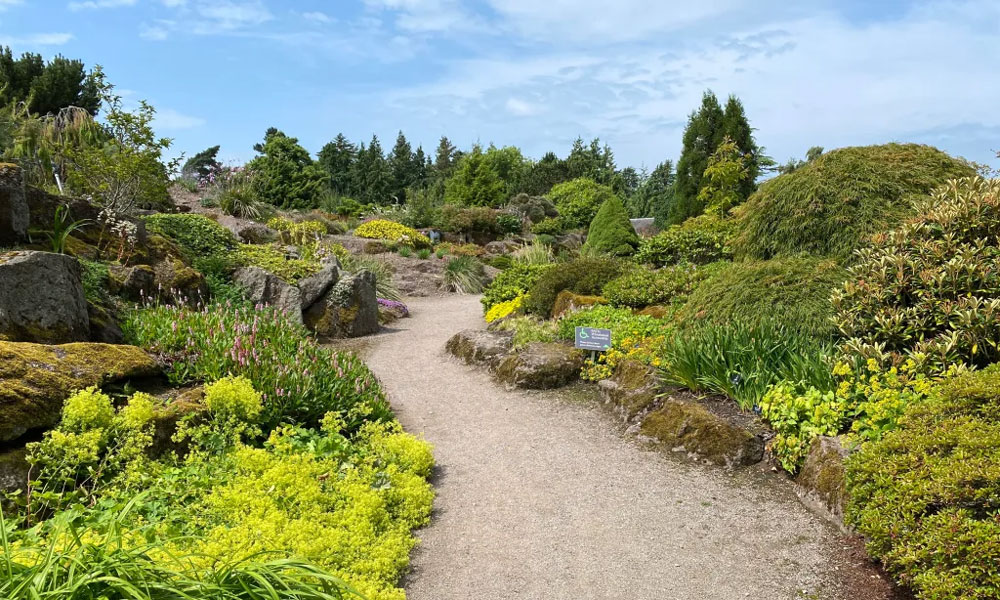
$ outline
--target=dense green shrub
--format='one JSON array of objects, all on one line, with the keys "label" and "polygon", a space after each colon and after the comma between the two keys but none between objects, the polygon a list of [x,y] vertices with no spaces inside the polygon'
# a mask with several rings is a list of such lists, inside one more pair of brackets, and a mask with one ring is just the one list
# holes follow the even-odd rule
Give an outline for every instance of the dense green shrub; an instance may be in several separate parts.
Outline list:
[{"label": "dense green shrub", "polygon": [[164,357],[169,363],[168,378],[174,385],[196,381],[214,381],[228,375],[243,375],[263,394],[266,402],[261,422],[268,429],[285,422],[314,426],[328,412],[336,412],[355,428],[366,418],[387,419],[391,414],[383,392],[374,376],[354,354],[335,352],[317,345],[303,326],[291,322],[273,308],[234,307],[215,305],[198,310],[189,307],[155,306],[138,309],[129,314],[122,327],[129,342]]},{"label": "dense green shrub", "polygon": [[560,218],[556,217],[557,218],[546,218],[533,225],[531,228],[532,233],[539,235],[545,235],[552,236],[561,234],[568,228]]},{"label": "dense green shrub", "polygon": [[464,207],[452,204],[447,204],[441,208],[438,224],[444,231],[466,234],[474,234],[495,235],[501,231],[498,219],[500,212],[488,207]]},{"label": "dense green shrub", "polygon": [[427,237],[417,231],[402,224],[382,219],[375,219],[361,224],[353,232],[358,237],[373,239],[381,239],[388,240],[418,248],[431,248],[431,242]]},{"label": "dense green shrub", "polygon": [[287,136],[282,132],[272,128],[266,132],[264,142],[256,145],[255,150],[261,154],[249,162],[246,168],[252,172],[259,185],[260,198],[265,202],[283,208],[316,208],[327,191],[329,176],[321,167],[315,164],[308,152],[299,144],[297,139]]},{"label": "dense green shrub", "polygon": [[587,252],[605,254],[616,256],[631,256],[639,245],[639,238],[633,227],[623,204],[617,196],[612,196],[603,203],[591,223],[583,250]]},{"label": "dense green shrub", "polygon": [[763,184],[738,211],[739,233],[732,243],[737,256],[744,259],[768,259],[778,255],[804,252],[848,258],[855,249],[863,246],[871,235],[895,227],[913,212],[912,202],[950,179],[974,175],[972,167],[932,147],[912,144],[889,144],[880,146],[852,147],[827,152],[791,173],[777,177]]},{"label": "dense green shrub", "polygon": [[599,184],[588,178],[583,177],[559,184],[552,188],[547,196],[555,205],[558,211],[560,220],[564,228],[570,229],[587,227],[591,222],[603,203],[608,199],[615,196],[614,191],[608,186]]},{"label": "dense green shrub", "polygon": [[238,242],[235,236],[226,228],[205,216],[196,214],[167,214],[162,213],[150,215],[144,218],[148,232],[163,235],[178,244],[190,260],[200,257],[225,254],[236,248]]},{"label": "dense green shrub", "polygon": [[565,289],[581,295],[598,295],[607,283],[622,273],[623,264],[613,259],[585,257],[546,270],[530,288],[524,303],[525,312],[545,318],[550,318],[557,295]]},{"label": "dense green shrub", "polygon": [[278,244],[261,245],[241,244],[237,250],[235,257],[236,263],[245,266],[256,266],[276,275],[289,283],[294,283],[299,280],[317,273],[323,268],[321,262],[315,258],[289,258],[284,247]]},{"label": "dense green shrub", "polygon": [[952,182],[937,191],[923,203],[920,215],[893,232],[875,236],[871,245],[859,251],[847,283],[833,296],[837,325],[846,339],[842,346],[843,353],[899,364],[906,357],[913,358],[923,370],[940,373],[956,363],[982,367],[1000,359],[1000,273],[997,269],[1000,251],[1000,182],[973,178]]},{"label": "dense green shrub", "polygon": [[864,445],[859,452],[847,460],[847,486],[850,497],[846,518],[869,540],[868,551],[885,564],[887,570],[916,591],[919,598],[930,600],[985,600],[1000,597],[1000,441],[1000,369],[993,367],[944,381],[931,399],[908,406],[898,429],[887,434],[880,441]]},{"label": "dense green shrub", "polygon": [[683,264],[670,266],[656,271],[641,267],[632,269],[604,286],[602,295],[612,306],[640,308],[653,305],[668,304],[676,304],[684,301],[698,283],[707,277],[712,269],[698,268],[692,265]]},{"label": "dense green shrub", "polygon": [[485,289],[481,301],[485,313],[496,304],[513,300],[519,296],[525,295],[538,279],[554,265],[548,264],[531,265],[520,263],[515,263],[509,268],[500,273]]},{"label": "dense green shrub", "polygon": [[663,345],[672,332],[672,327],[669,321],[646,315],[638,315],[627,309],[599,305],[593,307],[574,311],[558,320],[558,336],[568,341],[573,340],[576,327],[588,327],[605,328],[611,331],[612,349],[599,355],[597,360],[586,359],[581,375],[586,380],[597,381],[609,378],[617,365],[624,361],[633,361],[657,367],[661,364],[660,356]]},{"label": "dense green shrub", "polygon": [[529,221],[533,224],[538,223],[548,217],[556,217],[558,212],[551,200],[541,196],[531,196],[525,193],[520,193],[512,198],[508,206],[508,210],[520,215]]},{"label": "dense green shrub", "polygon": [[663,349],[664,380],[697,391],[706,391],[724,394],[736,401],[745,411],[756,407],[770,386],[783,380],[802,381],[820,389],[829,389],[833,387],[828,358],[830,347],[796,328],[787,321],[735,319],[724,323],[709,323],[679,333],[668,340]]},{"label": "dense green shrub", "polygon": [[517,215],[509,212],[499,212],[496,217],[496,223],[498,232],[503,235],[510,235],[521,234],[523,227],[522,219]]},{"label": "dense green shrub", "polygon": [[723,263],[714,274],[696,287],[677,317],[683,326],[704,323],[724,324],[735,320],[774,319],[816,336],[830,338],[834,332],[831,317],[833,310],[830,298],[833,289],[842,284],[847,272],[833,260],[804,257],[790,257],[758,262]]},{"label": "dense green shrub", "polygon": [[505,319],[499,323],[496,330],[513,332],[513,348],[517,349],[533,342],[552,342],[557,340],[557,325],[554,321],[542,320],[528,316],[514,316]]},{"label": "dense green shrub", "polygon": [[694,264],[704,264],[733,258],[729,245],[733,232],[733,221],[713,215],[702,215],[688,220],[680,225],[673,225],[663,232],[652,237],[642,240],[634,260],[640,263],[647,263],[660,266],[686,262]]}]

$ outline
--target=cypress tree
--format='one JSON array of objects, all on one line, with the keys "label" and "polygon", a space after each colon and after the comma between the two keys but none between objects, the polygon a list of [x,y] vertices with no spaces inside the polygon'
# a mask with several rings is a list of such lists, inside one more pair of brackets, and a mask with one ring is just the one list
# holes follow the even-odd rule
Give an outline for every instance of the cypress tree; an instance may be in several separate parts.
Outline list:
[{"label": "cypress tree", "polygon": [[740,201],[746,200],[756,189],[756,181],[760,174],[760,149],[756,143],[742,103],[736,96],[730,94],[725,109],[723,119],[723,136],[727,137],[735,143],[736,147],[745,158],[745,165],[747,169],[746,178],[740,182],[739,189]]},{"label": "cypress tree", "polygon": [[391,185],[390,196],[395,198],[395,202],[400,203],[405,202],[406,189],[416,177],[413,153],[410,145],[402,131],[399,131],[396,142],[388,160],[388,164],[391,174]]},{"label": "cypress tree", "polygon": [[709,90],[704,93],[701,106],[698,111],[691,114],[683,136],[683,148],[677,167],[674,196],[666,215],[659,220],[658,225],[678,224],[690,217],[700,214],[704,208],[697,199],[704,172],[708,165],[708,160],[724,137],[724,113],[714,93]]},{"label": "cypress tree", "polygon": [[354,163],[358,156],[358,150],[341,132],[334,140],[326,144],[318,154],[317,163],[330,175],[330,187],[336,194],[349,196],[355,193],[352,184],[352,170]]}]

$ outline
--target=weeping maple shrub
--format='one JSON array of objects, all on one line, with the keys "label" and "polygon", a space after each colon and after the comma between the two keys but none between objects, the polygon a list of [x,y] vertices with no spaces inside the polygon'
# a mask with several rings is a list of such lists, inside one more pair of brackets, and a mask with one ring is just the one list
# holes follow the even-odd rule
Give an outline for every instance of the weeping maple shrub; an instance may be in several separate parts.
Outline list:
[{"label": "weeping maple shrub", "polygon": [[844,354],[896,365],[911,357],[923,372],[942,373],[952,365],[983,367],[1000,359],[1000,181],[976,177],[953,180],[935,191],[921,203],[918,215],[892,232],[875,235],[870,246],[858,251],[847,282],[832,295],[836,324],[843,337],[841,349]]}]

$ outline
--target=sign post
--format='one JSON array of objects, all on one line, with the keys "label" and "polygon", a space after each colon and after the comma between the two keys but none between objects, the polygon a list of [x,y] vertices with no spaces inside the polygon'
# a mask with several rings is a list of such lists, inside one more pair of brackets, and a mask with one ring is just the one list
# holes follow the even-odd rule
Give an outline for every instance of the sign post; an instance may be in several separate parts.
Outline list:
[{"label": "sign post", "polygon": [[575,329],[575,347],[579,349],[588,350],[591,352],[591,360],[596,362],[596,353],[606,351],[611,348],[611,331],[608,329],[603,329],[577,326]]}]

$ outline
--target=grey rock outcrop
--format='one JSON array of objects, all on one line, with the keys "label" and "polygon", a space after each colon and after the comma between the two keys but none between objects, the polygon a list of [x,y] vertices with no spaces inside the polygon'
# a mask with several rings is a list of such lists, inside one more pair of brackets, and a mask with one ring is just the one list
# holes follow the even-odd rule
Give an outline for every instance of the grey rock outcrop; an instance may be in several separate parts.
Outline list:
[{"label": "grey rock outcrop", "polygon": [[248,300],[255,304],[265,304],[270,305],[285,313],[292,321],[302,323],[302,308],[301,293],[299,288],[284,281],[276,275],[258,267],[243,267],[234,274],[233,281],[244,289]]},{"label": "grey rock outcrop", "polygon": [[0,167],[0,245],[9,245],[27,238],[30,214],[26,198],[26,191],[21,168],[15,164],[3,163]]},{"label": "grey rock outcrop", "polygon": [[517,352],[502,359],[496,366],[495,374],[498,380],[506,384],[529,389],[549,389],[561,387],[578,379],[583,363],[582,353],[571,346],[559,343],[532,342]]},{"label": "grey rock outcrop", "polygon": [[17,251],[0,254],[0,340],[56,344],[89,340],[90,323],[81,280],[81,269],[77,260],[68,256],[46,252]]},{"label": "grey rock outcrop", "polygon": [[302,310],[306,310],[314,304],[338,282],[340,275],[339,267],[336,261],[332,260],[324,263],[323,268],[317,273],[301,280],[297,284],[300,291]]},{"label": "grey rock outcrop", "polygon": [[378,310],[374,274],[366,270],[362,270],[354,274],[342,278],[325,293],[320,300],[314,303],[303,315],[304,321],[307,326],[321,336],[338,338],[357,337],[374,333],[379,330]]},{"label": "grey rock outcrop", "polygon": [[446,344],[446,350],[468,364],[484,363],[491,365],[497,363],[510,352],[513,340],[513,333],[502,331],[493,331],[478,329],[468,329],[460,332],[451,337]]}]

